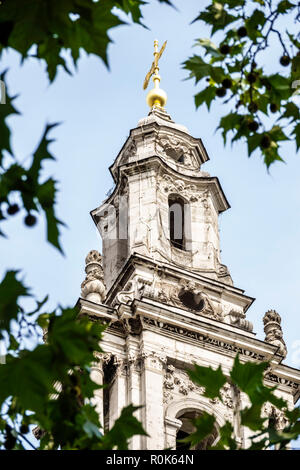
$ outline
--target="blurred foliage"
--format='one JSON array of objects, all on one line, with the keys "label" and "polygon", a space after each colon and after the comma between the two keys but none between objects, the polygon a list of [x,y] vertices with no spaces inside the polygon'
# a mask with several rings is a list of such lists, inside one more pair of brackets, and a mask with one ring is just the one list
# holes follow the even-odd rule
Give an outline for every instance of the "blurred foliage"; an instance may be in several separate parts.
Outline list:
[{"label": "blurred foliage", "polygon": [[[218,128],[222,133],[225,145],[229,133],[232,142],[243,141],[247,143],[249,157],[257,148],[263,157],[267,168],[277,160],[284,161],[280,153],[280,145],[282,141],[294,140],[296,144],[296,152],[300,147],[300,113],[293,96],[300,87],[300,38],[299,27],[296,34],[286,29],[286,23],[299,23],[300,17],[299,2],[284,0],[211,0],[194,21],[200,21],[209,26],[211,38],[215,33],[219,40],[216,44],[210,39],[197,39],[195,45],[203,51],[202,55],[195,54],[184,62],[184,66],[190,73],[189,77],[194,78],[196,84],[201,83],[202,89],[194,96],[196,109],[205,103],[209,110],[212,104],[224,98],[222,103],[232,105],[232,110],[221,118]],[[277,72],[268,73],[266,58],[269,53],[272,57]]]},{"label": "blurred foliage", "polygon": [[[287,402],[275,394],[276,387],[271,388],[264,385],[264,376],[269,366],[267,362],[258,363],[254,362],[241,363],[237,354],[228,378],[224,375],[220,367],[215,370],[210,367],[194,366],[194,369],[188,371],[189,377],[196,384],[204,388],[203,395],[210,399],[223,401],[221,390],[225,383],[229,383],[233,394],[232,398],[233,406],[233,418],[236,424],[237,428],[241,425],[256,433],[250,437],[251,444],[246,450],[264,450],[276,447],[276,449],[287,449],[291,441],[297,439],[300,434],[300,407],[290,410]],[[236,450],[241,448],[234,437],[234,431],[233,424],[227,420],[220,429],[216,423],[216,417],[204,411],[192,421],[195,430],[188,436],[178,442],[186,443],[192,448],[211,435],[217,427],[219,437],[215,443],[208,448],[218,450]],[[273,405],[275,410],[281,410],[288,424],[284,429],[279,429],[274,418],[264,416],[263,408],[265,404]],[[250,406],[241,407],[241,393],[246,395]]]},{"label": "blurred foliage", "polygon": [[[18,272],[9,271],[0,284],[0,339],[5,345],[6,352],[5,363],[0,365],[0,449],[19,449],[33,447],[32,440],[28,435],[32,430],[32,424],[38,425],[41,438],[38,449],[45,450],[66,449],[70,450],[97,449],[128,449],[128,441],[133,435],[146,433],[133,414],[137,408],[130,405],[123,409],[121,414],[110,431],[105,434],[101,431],[103,424],[99,422],[99,417],[92,402],[94,391],[100,387],[90,378],[91,366],[96,361],[95,354],[101,353],[100,341],[105,326],[97,322],[92,322],[85,316],[78,317],[77,309],[60,308],[50,313],[43,312],[42,307],[47,299],[37,303],[37,308],[32,312],[24,312],[20,305],[20,298],[30,295],[29,289],[17,278]],[[42,330],[46,335],[45,342],[29,350],[24,344],[24,337],[41,340]]]},{"label": "blurred foliage", "polygon": [[[119,16],[121,11],[130,17],[133,22],[143,26],[141,7],[147,3],[140,0],[123,0],[119,1],[107,0],[27,0],[2,0],[0,4],[0,59],[6,50],[12,49],[21,55],[21,63],[28,59],[36,59],[45,65],[50,83],[54,80],[60,67],[70,74],[70,63],[76,68],[81,51],[100,57],[108,68],[107,48],[112,41],[109,36],[109,29],[126,24]],[[44,213],[47,224],[47,240],[62,253],[62,248],[59,241],[59,226],[64,224],[55,216],[55,207],[57,182],[52,178],[40,182],[41,161],[54,158],[47,149],[52,140],[48,140],[48,132],[58,124],[46,125],[42,139],[33,155],[31,168],[27,170],[18,162],[12,150],[10,129],[6,118],[19,113],[12,104],[15,97],[9,97],[6,83],[6,104],[0,105],[0,223],[17,214],[22,207],[27,214],[24,218],[24,224],[28,227],[36,226],[38,213]],[[0,75],[0,79],[5,83],[6,70]],[[157,0],[171,6],[172,2],[168,0]],[[5,236],[4,232],[0,229],[0,235]],[[12,160],[11,165],[6,163]]]}]

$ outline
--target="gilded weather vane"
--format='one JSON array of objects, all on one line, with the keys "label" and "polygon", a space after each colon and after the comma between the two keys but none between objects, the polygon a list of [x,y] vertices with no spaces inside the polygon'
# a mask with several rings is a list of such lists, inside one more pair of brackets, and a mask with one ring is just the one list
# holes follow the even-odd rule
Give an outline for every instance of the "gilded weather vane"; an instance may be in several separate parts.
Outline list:
[{"label": "gilded weather vane", "polygon": [[164,42],[159,52],[158,51],[158,42],[156,39],[154,42],[154,60],[149,71],[146,76],[143,85],[144,91],[148,87],[149,81],[152,75],[153,75],[154,88],[148,92],[146,100],[150,108],[157,107],[163,108],[167,100],[167,96],[163,89],[159,88],[160,77],[158,73],[159,69],[158,62],[163,53],[167,43],[167,41]]}]

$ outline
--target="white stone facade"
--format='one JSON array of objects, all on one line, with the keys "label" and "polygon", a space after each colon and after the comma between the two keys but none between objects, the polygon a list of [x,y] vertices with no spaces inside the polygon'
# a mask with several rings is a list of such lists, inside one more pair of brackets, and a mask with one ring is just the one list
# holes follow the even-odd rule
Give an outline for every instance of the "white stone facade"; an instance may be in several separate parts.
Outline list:
[{"label": "white stone facade", "polygon": [[[105,352],[95,363],[92,373],[97,384],[107,383],[107,387],[98,391],[94,399],[105,430],[111,427],[125,405],[142,405],[137,414],[149,436],[135,436],[131,443],[131,449],[153,449],[176,448],[176,437],[179,430],[190,433],[188,416],[206,411],[216,416],[216,430],[202,448],[218,439],[218,429],[228,419],[233,423],[235,438],[243,449],[249,444],[249,431],[239,425],[236,411],[248,403],[228,382],[222,390],[223,402],[210,400],[203,396],[203,390],[190,381],[186,372],[194,363],[215,368],[221,365],[225,376],[229,371],[238,352],[242,361],[271,361],[271,366],[266,375],[266,384],[278,386],[277,393],[287,400],[292,408],[298,398],[300,389],[300,372],[281,363],[287,351],[282,336],[279,314],[270,310],[264,318],[266,342],[257,339],[246,313],[254,300],[234,285],[227,267],[221,263],[218,223],[218,215],[230,207],[218,180],[202,170],[202,165],[209,159],[201,140],[191,137],[185,127],[175,124],[164,111],[155,108],[133,130],[110,169],[116,184],[114,191],[102,205],[90,213],[103,237],[103,270],[99,268],[100,258],[95,255],[88,257],[87,278],[83,283],[80,310],[96,321],[105,321],[108,325],[101,346]],[[170,205],[176,198],[182,201],[182,225],[184,232],[177,247],[172,237]]]}]

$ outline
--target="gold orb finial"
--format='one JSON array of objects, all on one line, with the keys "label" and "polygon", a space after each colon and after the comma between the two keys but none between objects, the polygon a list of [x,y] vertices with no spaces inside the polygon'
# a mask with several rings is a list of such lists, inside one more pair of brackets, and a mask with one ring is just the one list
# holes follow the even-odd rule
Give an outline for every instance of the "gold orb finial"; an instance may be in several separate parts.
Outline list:
[{"label": "gold orb finial", "polygon": [[146,98],[147,103],[150,108],[157,107],[165,108],[164,107],[167,101],[167,96],[166,92],[159,87],[160,80],[161,78],[157,71],[159,71],[158,62],[166,46],[167,41],[165,41],[160,51],[158,53],[158,40],[154,40],[154,60],[150,69],[145,78],[143,86],[144,90],[148,87],[149,81],[152,75],[153,75],[154,88],[149,91]]}]

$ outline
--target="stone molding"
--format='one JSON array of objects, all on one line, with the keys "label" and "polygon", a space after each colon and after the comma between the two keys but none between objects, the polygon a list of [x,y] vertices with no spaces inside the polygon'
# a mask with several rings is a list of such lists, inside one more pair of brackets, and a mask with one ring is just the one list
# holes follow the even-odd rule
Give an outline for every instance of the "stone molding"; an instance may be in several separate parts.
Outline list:
[{"label": "stone molding", "polygon": [[238,353],[253,359],[261,361],[267,360],[267,357],[264,355],[236,345],[234,343],[230,343],[220,340],[215,339],[203,334],[161,321],[146,317],[142,317],[142,322],[149,327],[155,329],[160,329],[162,333],[165,331],[169,335],[173,335],[180,338],[182,341],[183,337],[195,341],[201,346],[201,343],[205,343],[206,347],[213,350],[222,349],[222,353],[228,355],[232,356]]},{"label": "stone molding", "polygon": [[161,191],[163,194],[167,195],[173,193],[181,195],[182,197],[191,202],[195,202],[199,200],[200,196],[199,195],[199,190],[195,184],[189,184],[180,179],[175,179],[167,173],[165,173],[157,179],[157,189]]}]

